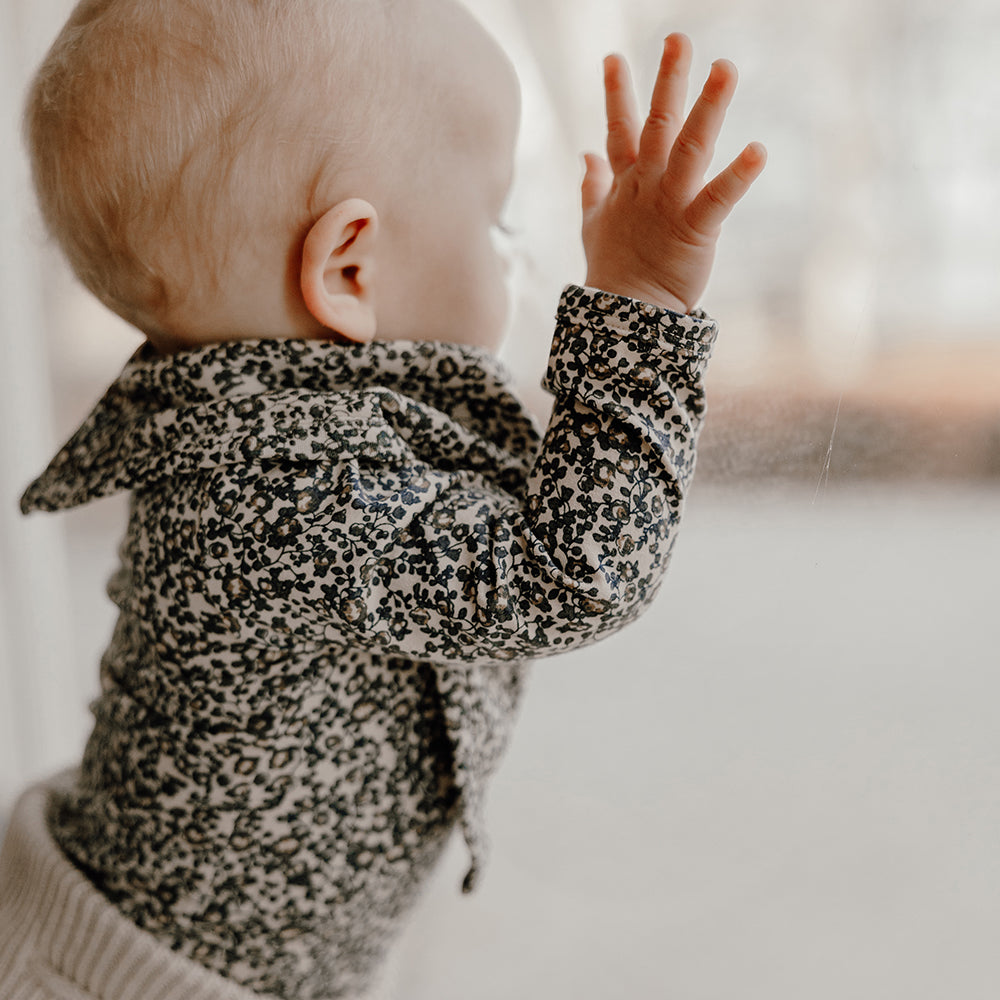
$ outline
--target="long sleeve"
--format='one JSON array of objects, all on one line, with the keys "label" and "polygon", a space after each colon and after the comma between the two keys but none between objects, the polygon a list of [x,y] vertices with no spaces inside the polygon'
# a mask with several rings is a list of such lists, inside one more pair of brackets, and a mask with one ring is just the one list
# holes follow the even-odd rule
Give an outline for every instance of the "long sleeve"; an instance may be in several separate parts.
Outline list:
[{"label": "long sleeve", "polygon": [[693,472],[696,441],[704,411],[702,376],[715,334],[715,325],[704,317],[679,315],[631,300],[572,286],[563,293],[545,386],[556,395],[551,421],[524,482],[508,475],[501,481],[475,462],[433,461],[427,450],[386,461],[353,456],[342,462],[264,466],[252,483],[221,472],[212,483],[212,505],[202,516],[207,587],[263,636],[268,628],[332,642],[346,641],[417,659],[439,662],[501,662],[550,654],[601,638],[634,618],[655,596],[675,541],[685,493]]}]

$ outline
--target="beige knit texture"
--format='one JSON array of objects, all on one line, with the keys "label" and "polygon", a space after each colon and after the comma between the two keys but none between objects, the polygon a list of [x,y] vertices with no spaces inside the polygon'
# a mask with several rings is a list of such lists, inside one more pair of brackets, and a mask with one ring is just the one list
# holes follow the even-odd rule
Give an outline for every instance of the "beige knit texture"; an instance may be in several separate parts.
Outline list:
[{"label": "beige knit texture", "polygon": [[46,828],[44,817],[49,792],[69,779],[64,776],[51,783],[30,788],[20,799],[11,820],[0,855],[0,999],[5,1000],[262,1000],[262,996],[244,989],[178,955],[124,918],[59,851]]}]

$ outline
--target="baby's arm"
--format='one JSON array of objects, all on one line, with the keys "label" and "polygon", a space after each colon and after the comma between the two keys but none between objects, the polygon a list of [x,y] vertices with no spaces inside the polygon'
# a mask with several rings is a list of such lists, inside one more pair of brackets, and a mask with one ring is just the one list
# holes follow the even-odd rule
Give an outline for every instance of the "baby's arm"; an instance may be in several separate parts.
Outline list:
[{"label": "baby's arm", "polygon": [[[552,416],[538,450],[524,413],[494,372],[467,358],[460,367],[428,347],[394,345],[388,364],[449,381],[449,417],[384,389],[352,398],[310,399],[308,420],[277,397],[253,446],[279,426],[308,437],[308,425],[339,427],[331,449],[326,432],[319,432],[315,461],[267,463],[255,482],[239,464],[214,478],[203,521],[214,526],[203,563],[212,591],[236,618],[247,616],[247,631],[273,645],[289,633],[331,648],[347,643],[434,663],[521,660],[568,650],[616,632],[650,605],[667,567],[694,467],[696,442],[704,414],[703,374],[715,339],[715,324],[704,315],[686,315],[617,295],[569,285],[563,292],[545,384],[555,396]],[[233,592],[234,553],[240,584]]]},{"label": "baby's arm", "polygon": [[[345,446],[337,463],[299,469],[293,478],[279,465],[267,470],[258,488],[218,481],[219,499],[234,551],[252,537],[255,557],[245,576],[247,601],[266,593],[265,609],[282,630],[320,637],[328,647],[345,641],[435,663],[513,660],[560,652],[604,637],[636,617],[653,599],[668,563],[694,467],[696,443],[704,414],[703,377],[716,329],[704,314],[688,315],[707,281],[719,225],[763,166],[763,151],[753,146],[707,187],[700,186],[736,78],[731,66],[719,63],[682,130],[678,127],[689,48],[686,38],[670,36],[655,88],[651,116],[640,136],[621,60],[608,61],[609,159],[590,158],[584,194],[589,289],[570,286],[563,293],[546,384],[556,397],[551,420],[529,470],[525,442],[498,460],[482,448],[507,447],[499,440],[479,441],[465,456],[452,455],[454,427],[439,441],[426,437],[425,417],[401,415],[399,400],[383,400],[387,412],[364,418],[366,452],[353,456]],[[309,498],[289,531],[283,518],[268,523],[245,497],[276,496],[275,509],[295,511],[301,497]],[[455,388],[458,393],[486,383],[486,372],[467,371]],[[218,579],[230,583],[224,564]],[[265,562],[259,552],[279,555]]]},{"label": "baby's arm", "polygon": [[721,224],[765,166],[766,154],[761,144],[751,143],[725,170],[703,187],[703,181],[738,77],[735,67],[725,59],[714,63],[707,82],[686,121],[682,121],[691,57],[691,44],[683,34],[671,34],[666,40],[647,120],[640,133],[639,115],[627,67],[621,56],[609,56],[604,63],[608,129],[607,160],[589,153],[586,157],[587,169],[583,184],[583,237],[588,266],[587,285],[686,313],[694,308],[708,281]]}]

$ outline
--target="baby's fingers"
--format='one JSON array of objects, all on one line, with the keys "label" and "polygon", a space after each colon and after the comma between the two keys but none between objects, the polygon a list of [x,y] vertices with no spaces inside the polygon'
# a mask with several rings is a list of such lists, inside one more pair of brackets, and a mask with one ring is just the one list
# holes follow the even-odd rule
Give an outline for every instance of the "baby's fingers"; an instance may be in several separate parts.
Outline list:
[{"label": "baby's fingers", "polygon": [[640,131],[638,108],[630,75],[624,59],[617,55],[611,55],[604,60],[604,81],[606,100],[607,138],[607,158],[613,171],[617,174],[633,165],[637,157]]},{"label": "baby's fingers", "polygon": [[767,156],[765,148],[760,143],[750,143],[730,165],[704,187],[691,203],[685,213],[685,222],[696,233],[707,236],[714,235],[737,203],[746,193],[765,167]]},{"label": "baby's fingers", "polygon": [[698,190],[714,154],[715,144],[722,127],[727,109],[735,91],[738,75],[735,66],[726,60],[718,60],[713,66],[705,84],[674,144],[662,182],[666,191],[685,199]]},{"label": "baby's fingers", "polygon": [[581,188],[583,213],[585,218],[598,208],[606,199],[613,183],[613,173],[608,163],[601,157],[589,153],[584,155],[585,173]]},{"label": "baby's fingers", "polygon": [[649,114],[640,139],[638,166],[640,170],[649,169],[662,173],[674,141],[681,127],[691,62],[691,43],[685,35],[673,32],[665,41],[660,65],[651,100]]}]

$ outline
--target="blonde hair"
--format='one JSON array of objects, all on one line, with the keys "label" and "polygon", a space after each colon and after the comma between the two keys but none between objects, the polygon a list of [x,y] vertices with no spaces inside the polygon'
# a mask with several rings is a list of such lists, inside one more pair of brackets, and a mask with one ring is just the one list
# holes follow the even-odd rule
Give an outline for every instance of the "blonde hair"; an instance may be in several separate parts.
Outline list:
[{"label": "blonde hair", "polygon": [[232,252],[260,236],[303,223],[321,178],[367,141],[374,97],[387,82],[373,47],[382,43],[376,25],[385,23],[385,0],[84,0],[75,9],[36,75],[26,105],[25,130],[36,192],[44,220],[82,282],[109,307],[149,333],[196,288],[202,292],[216,286]]}]

